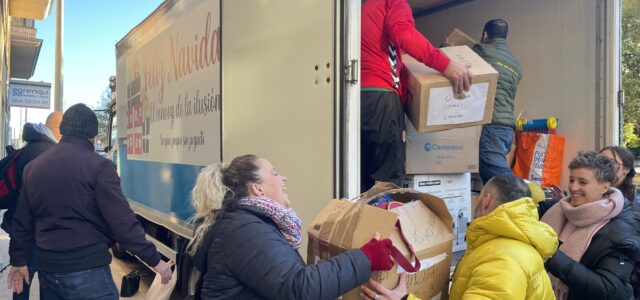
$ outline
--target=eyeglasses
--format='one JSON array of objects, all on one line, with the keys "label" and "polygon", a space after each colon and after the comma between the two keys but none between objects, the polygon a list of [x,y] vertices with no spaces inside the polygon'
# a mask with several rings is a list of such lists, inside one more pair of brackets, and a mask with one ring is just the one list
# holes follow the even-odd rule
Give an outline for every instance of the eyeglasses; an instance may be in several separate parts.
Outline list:
[{"label": "eyeglasses", "polygon": [[617,161],[613,159],[611,159],[611,160],[614,165],[617,171],[622,165],[624,164],[620,163]]}]

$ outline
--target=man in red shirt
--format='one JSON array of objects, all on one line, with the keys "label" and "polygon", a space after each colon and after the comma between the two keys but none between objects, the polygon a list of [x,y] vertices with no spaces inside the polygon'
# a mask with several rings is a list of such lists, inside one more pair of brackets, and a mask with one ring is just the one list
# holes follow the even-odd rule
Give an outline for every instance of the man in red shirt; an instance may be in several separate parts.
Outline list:
[{"label": "man in red shirt", "polygon": [[392,182],[400,186],[404,173],[405,151],[404,137],[405,123],[403,106],[405,102],[403,87],[401,54],[406,53],[428,66],[440,72],[451,81],[455,92],[460,93],[464,90],[468,90],[472,80],[472,75],[464,64],[452,61],[431,44],[427,39],[416,30],[411,10],[406,0],[364,0],[362,4],[361,37],[361,57],[362,61],[361,78],[361,190],[365,191],[377,181]]}]

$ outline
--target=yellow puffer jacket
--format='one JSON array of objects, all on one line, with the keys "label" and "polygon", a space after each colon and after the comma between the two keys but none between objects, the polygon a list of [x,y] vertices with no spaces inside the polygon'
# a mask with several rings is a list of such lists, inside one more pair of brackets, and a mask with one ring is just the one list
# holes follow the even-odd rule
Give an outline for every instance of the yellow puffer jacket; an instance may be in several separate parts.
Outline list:
[{"label": "yellow puffer jacket", "polygon": [[539,222],[536,206],[531,198],[523,198],[499,206],[491,213],[473,221],[467,231],[468,250],[458,264],[453,277],[453,283],[450,294],[450,299],[507,299],[511,300],[520,299],[556,299],[548,276],[544,267],[543,260],[554,254],[558,246],[557,236],[553,229],[546,224]]}]

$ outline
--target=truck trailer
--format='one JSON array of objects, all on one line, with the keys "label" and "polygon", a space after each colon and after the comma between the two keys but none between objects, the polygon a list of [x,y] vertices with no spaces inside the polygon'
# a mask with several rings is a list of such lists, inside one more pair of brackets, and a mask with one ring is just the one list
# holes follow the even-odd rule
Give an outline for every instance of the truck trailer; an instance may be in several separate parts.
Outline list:
[{"label": "truck trailer", "polygon": [[[360,192],[359,126],[360,122],[360,0],[337,1],[317,0],[294,1],[216,0],[167,0],[116,44],[117,68],[116,110],[113,117],[114,147],[123,190],[134,210],[147,229],[148,237],[166,257],[178,262],[182,283],[186,282],[192,271],[183,253],[193,231],[190,191],[201,167],[215,163],[227,162],[239,155],[251,153],[267,158],[289,179],[288,190],[293,207],[306,225],[333,198],[355,198]],[[496,18],[506,19],[510,28],[508,42],[525,71],[516,96],[516,112],[525,111],[529,117],[555,116],[562,122],[556,133],[566,136],[564,168],[578,150],[595,150],[620,143],[622,94],[620,81],[620,19],[621,1],[541,0],[409,0],[416,20],[416,27],[436,46],[454,27],[480,38],[484,22]]]}]

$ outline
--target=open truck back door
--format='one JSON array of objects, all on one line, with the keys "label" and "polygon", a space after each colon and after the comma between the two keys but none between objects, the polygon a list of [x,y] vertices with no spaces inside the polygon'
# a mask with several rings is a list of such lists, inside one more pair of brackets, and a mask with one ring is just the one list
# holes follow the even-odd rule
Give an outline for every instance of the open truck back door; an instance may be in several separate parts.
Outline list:
[{"label": "open truck back door", "polygon": [[[239,155],[252,153],[269,159],[280,173],[288,177],[288,192],[293,206],[305,224],[309,224],[318,212],[334,197],[356,195],[359,184],[358,154],[359,142],[359,87],[358,83],[359,39],[359,1],[340,1],[313,0],[307,1],[280,1],[222,0],[222,7],[222,158],[227,162]],[[348,27],[355,31],[351,36],[343,35],[343,30]],[[348,26],[344,27],[343,13],[347,15]]]},{"label": "open truck back door", "polygon": [[[554,115],[560,120],[558,133],[567,137],[563,170],[567,170],[568,163],[579,150],[598,150],[607,145],[617,145],[620,141],[620,114],[622,102],[620,96],[620,0],[608,1],[502,0],[477,0],[473,1],[445,1],[456,2],[438,8],[416,9],[416,27],[435,44],[439,44],[452,29],[457,28],[479,40],[486,21],[496,18],[505,19],[509,24],[508,42],[515,56],[523,66],[524,74],[516,96],[516,113],[524,110],[529,118],[544,118]],[[567,176],[563,176],[562,186],[566,186]],[[418,0],[410,0],[414,2],[426,2]]]}]

